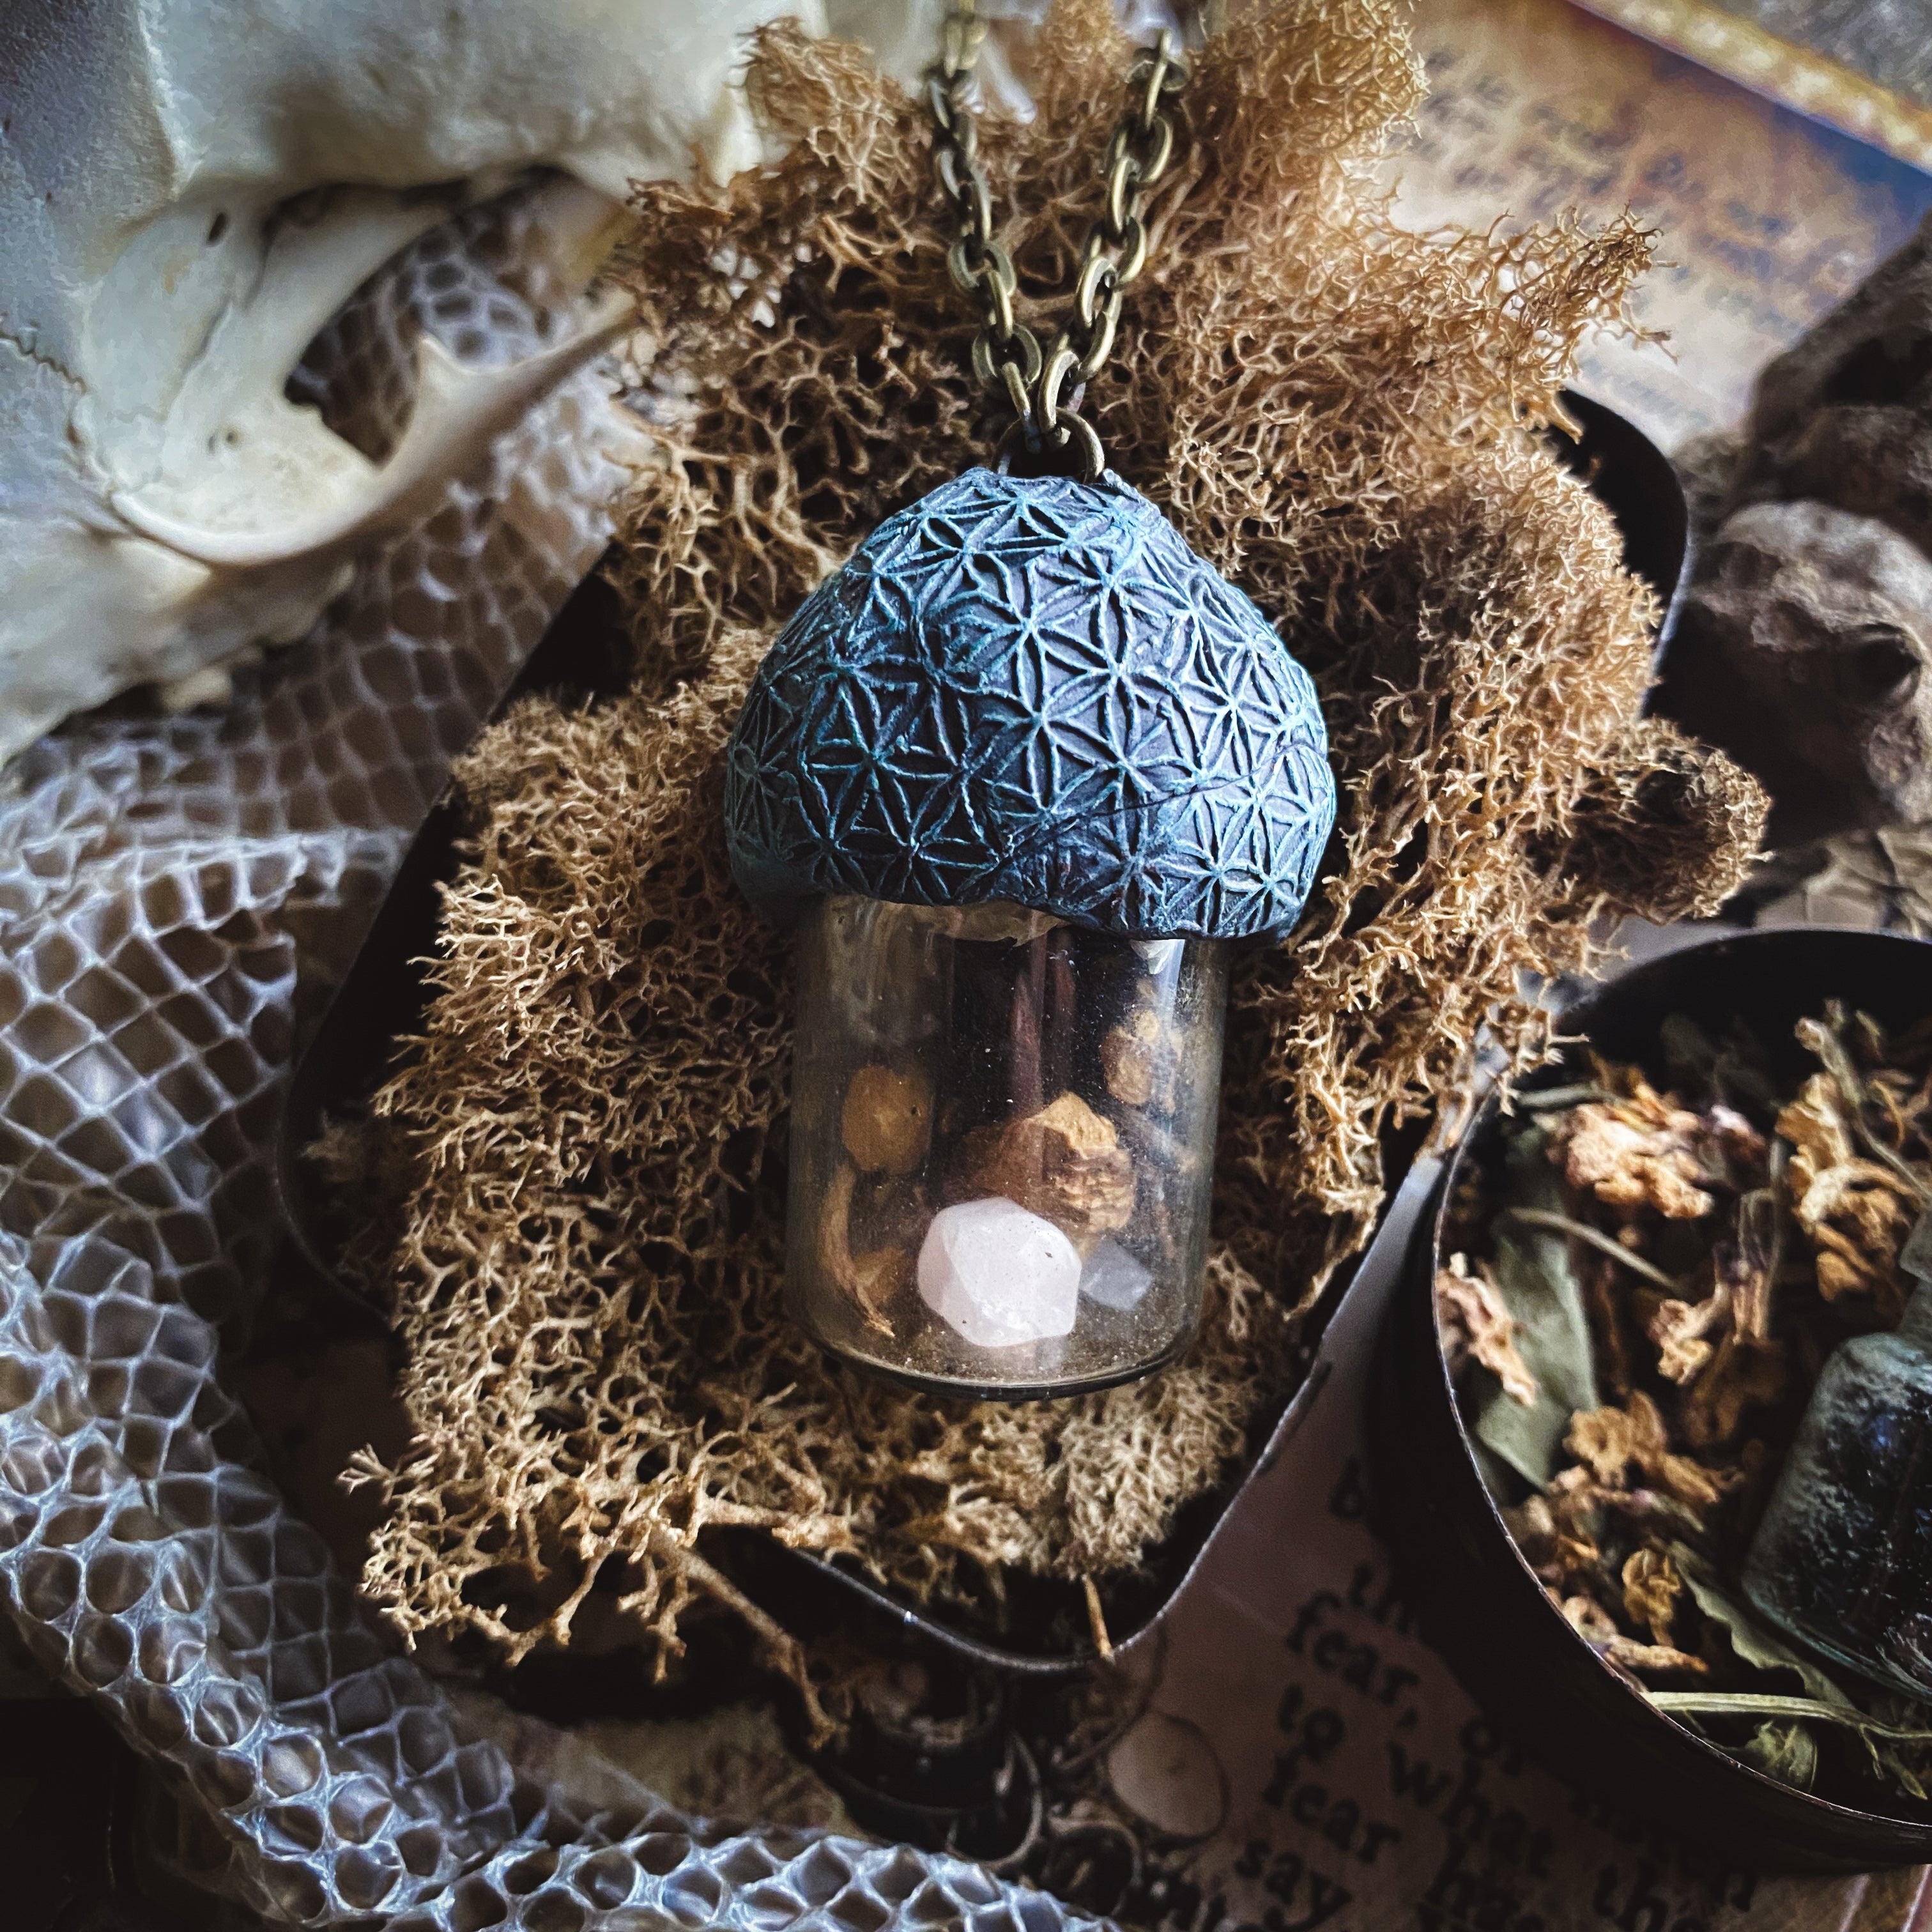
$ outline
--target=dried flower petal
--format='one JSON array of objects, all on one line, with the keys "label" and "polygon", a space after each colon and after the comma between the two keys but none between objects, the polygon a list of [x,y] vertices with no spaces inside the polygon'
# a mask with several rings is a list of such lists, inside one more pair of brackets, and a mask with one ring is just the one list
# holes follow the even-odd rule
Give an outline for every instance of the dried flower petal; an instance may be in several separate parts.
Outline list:
[{"label": "dried flower petal", "polygon": [[1543,1499],[1550,1512],[1552,1538],[1588,1536],[1598,1518],[1609,1492],[1595,1482],[1588,1468],[1574,1464],[1553,1477]]},{"label": "dried flower petal", "polygon": [[1632,1622],[1648,1627],[1656,1644],[1670,1644],[1676,1604],[1684,1589],[1683,1580],[1668,1552],[1648,1546],[1636,1550],[1626,1561],[1622,1571],[1624,1609]]},{"label": "dried flower petal", "polygon": [[1513,1339],[1518,1327],[1484,1265],[1472,1274],[1466,1256],[1457,1252],[1436,1278],[1435,1295],[1438,1325],[1452,1376],[1458,1373],[1465,1360],[1472,1358],[1497,1376],[1506,1393],[1517,1402],[1528,1407],[1537,1400],[1538,1384],[1517,1352]]},{"label": "dried flower petal", "polygon": [[1724,1322],[1730,1312],[1731,1298],[1729,1288],[1720,1282],[1705,1300],[1694,1304],[1674,1298],[1663,1299],[1648,1324],[1646,1333],[1659,1349],[1658,1371],[1666,1380],[1681,1384],[1688,1382],[1712,1358],[1714,1346],[1706,1337]]},{"label": "dried flower petal", "polygon": [[1620,1635],[1604,1646],[1599,1654],[1613,1667],[1641,1677],[1702,1678],[1708,1676],[1711,1666],[1703,1659],[1664,1645],[1646,1645]]},{"label": "dried flower petal", "polygon": [[1609,1642],[1622,1635],[1610,1613],[1594,1598],[1579,1593],[1561,1601],[1561,1609],[1564,1617],[1580,1634],[1598,1642]]},{"label": "dried flower petal", "polygon": [[1906,1292],[1897,1267],[1898,1252],[1916,1219],[1921,1204],[1904,1178],[1890,1168],[1860,1155],[1840,1084],[1829,1073],[1820,1072],[1809,1078],[1798,1097],[1779,1114],[1777,1131],[1794,1145],[1788,1172],[1796,1222],[1814,1251],[1818,1289],[1828,1301],[1849,1294],[1871,1294],[1882,1318],[1894,1322],[1902,1312]]},{"label": "dried flower petal", "polygon": [[1767,1160],[1768,1146],[1766,1139],[1744,1115],[1720,1102],[1708,1108],[1704,1117],[1706,1130],[1725,1154],[1741,1166],[1762,1170]]},{"label": "dried flower petal", "polygon": [[1634,1390],[1621,1408],[1607,1406],[1573,1416],[1565,1444],[1606,1488],[1628,1488],[1629,1472],[1634,1466],[1647,1480],[1695,1511],[1706,1510],[1720,1499],[1728,1484],[1717,1474],[1690,1459],[1669,1451],[1662,1417],[1652,1400],[1642,1390]]},{"label": "dried flower petal", "polygon": [[1793,1182],[1800,1192],[1817,1173],[1850,1163],[1856,1158],[1850,1127],[1842,1115],[1838,1088],[1828,1075],[1820,1072],[1808,1079],[1797,1098],[1780,1112],[1776,1123],[1777,1132],[1794,1145]]},{"label": "dried flower petal", "polygon": [[1499,1512],[1514,1542],[1533,1569],[1540,1569],[1550,1563],[1556,1552],[1556,1526],[1550,1504],[1544,1497],[1532,1494],[1520,1507],[1505,1507]]},{"label": "dried flower petal", "polygon": [[1606,1487],[1624,1489],[1630,1467],[1634,1464],[1648,1474],[1651,1466],[1666,1452],[1666,1438],[1661,1417],[1654,1402],[1642,1390],[1634,1390],[1621,1407],[1606,1406],[1593,1412],[1580,1412],[1573,1418],[1565,1444],[1591,1472],[1598,1483]]},{"label": "dried flower petal", "polygon": [[1713,1198],[1696,1184],[1707,1173],[1697,1149],[1705,1128],[1700,1117],[1661,1097],[1638,1078],[1633,1095],[1605,1102],[1588,1102],[1570,1110],[1554,1123],[1550,1156],[1561,1164],[1570,1183],[1608,1205],[1626,1208],[1652,1207],[1668,1219],[1695,1219],[1711,1211]]},{"label": "dried flower petal", "polygon": [[1608,1571],[1604,1553],[1594,1539],[1586,1534],[1561,1534],[1556,1539],[1550,1565],[1559,1582],[1592,1584],[1607,1576]]},{"label": "dried flower petal", "polygon": [[1646,1645],[1621,1631],[1612,1615],[1593,1598],[1579,1593],[1559,1601],[1564,1616],[1606,1664],[1624,1673],[1675,1677],[1703,1677],[1708,1674],[1709,1666],[1702,1659],[1665,1645]]}]

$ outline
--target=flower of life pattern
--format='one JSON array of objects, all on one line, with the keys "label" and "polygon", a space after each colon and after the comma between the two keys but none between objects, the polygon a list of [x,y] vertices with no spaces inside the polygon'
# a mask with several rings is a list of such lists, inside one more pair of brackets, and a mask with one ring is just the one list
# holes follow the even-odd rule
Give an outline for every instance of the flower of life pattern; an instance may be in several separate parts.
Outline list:
[{"label": "flower of life pattern", "polygon": [[754,907],[782,924],[822,892],[932,905],[1009,900],[1096,928],[1132,934],[1234,938],[1284,933],[1298,916],[1334,820],[1336,794],[1314,686],[1252,602],[1202,561],[1146,498],[1110,472],[1091,485],[1061,478],[1023,479],[976,468],[888,520],[796,611],[763,665],[730,745],[725,806],[734,872]]}]

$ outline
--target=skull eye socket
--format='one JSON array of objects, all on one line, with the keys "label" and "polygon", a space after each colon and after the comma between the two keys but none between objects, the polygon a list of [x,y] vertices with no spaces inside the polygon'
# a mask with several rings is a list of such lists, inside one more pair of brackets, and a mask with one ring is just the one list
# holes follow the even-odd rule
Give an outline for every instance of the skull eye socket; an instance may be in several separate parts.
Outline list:
[{"label": "skull eye socket", "polygon": [[1906,634],[1894,626],[1869,624],[1853,632],[1833,658],[1834,682],[1838,694],[1855,704],[1868,706],[1882,702],[1903,703],[1916,692],[1921,674],[1921,658]]}]

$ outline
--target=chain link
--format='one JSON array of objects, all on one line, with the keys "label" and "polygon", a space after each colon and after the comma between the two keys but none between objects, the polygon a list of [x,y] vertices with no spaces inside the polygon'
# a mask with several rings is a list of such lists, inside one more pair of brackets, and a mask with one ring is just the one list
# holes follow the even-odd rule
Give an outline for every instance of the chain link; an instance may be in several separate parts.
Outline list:
[{"label": "chain link", "polygon": [[984,320],[971,349],[974,374],[986,391],[1006,400],[1016,417],[1002,448],[1047,447],[1071,453],[1084,479],[1097,477],[1106,460],[1096,432],[1078,411],[1082,390],[1104,365],[1113,345],[1126,291],[1145,267],[1148,238],[1142,218],[1148,196],[1166,174],[1176,150],[1174,124],[1162,107],[1185,84],[1188,72],[1172,31],[1162,28],[1156,46],[1140,52],[1129,76],[1130,109],[1114,131],[1103,161],[1104,210],[1084,237],[1070,316],[1044,352],[1035,333],[1016,318],[1017,279],[1010,256],[994,234],[990,188],[977,156],[977,126],[969,99],[987,25],[970,0],[956,0],[944,20],[940,56],[926,74],[927,98],[934,123],[936,175],[956,220],[947,265],[956,286],[977,306]]}]

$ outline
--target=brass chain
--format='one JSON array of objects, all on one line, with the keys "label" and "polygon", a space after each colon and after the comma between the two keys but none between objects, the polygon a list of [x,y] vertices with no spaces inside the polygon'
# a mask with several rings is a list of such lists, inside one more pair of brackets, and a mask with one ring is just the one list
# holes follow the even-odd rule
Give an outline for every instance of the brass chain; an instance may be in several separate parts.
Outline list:
[{"label": "brass chain", "polygon": [[1142,218],[1148,195],[1165,176],[1175,154],[1174,128],[1162,106],[1184,86],[1189,75],[1172,31],[1162,28],[1154,46],[1141,50],[1129,75],[1129,109],[1114,131],[1104,160],[1105,206],[1084,238],[1073,296],[1073,314],[1044,352],[1035,333],[1015,316],[1018,281],[1010,255],[994,235],[989,184],[977,157],[977,124],[968,98],[987,26],[972,0],[956,0],[944,21],[940,55],[926,76],[928,101],[934,124],[935,172],[956,220],[947,266],[956,287],[978,304],[984,320],[971,349],[974,374],[986,392],[1006,401],[1016,418],[1002,447],[1010,451],[1016,443],[1072,451],[1083,480],[1097,478],[1106,464],[1097,433],[1078,410],[1082,391],[1103,366],[1113,345],[1126,291],[1145,267],[1148,240]]}]

